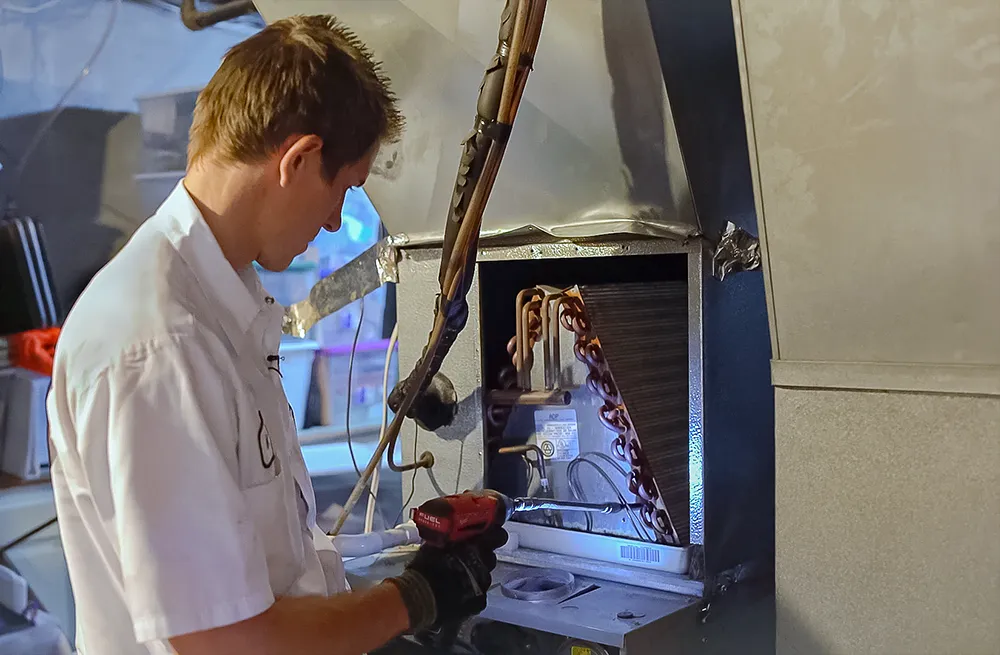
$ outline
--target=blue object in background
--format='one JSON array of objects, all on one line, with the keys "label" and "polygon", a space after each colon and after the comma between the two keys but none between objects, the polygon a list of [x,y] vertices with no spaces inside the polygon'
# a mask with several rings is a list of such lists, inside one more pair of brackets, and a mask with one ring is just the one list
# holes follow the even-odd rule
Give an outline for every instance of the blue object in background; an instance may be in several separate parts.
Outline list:
[{"label": "blue object in background", "polygon": [[380,217],[363,189],[351,187],[345,198],[342,213],[342,226],[337,232],[321,231],[311,244],[319,253],[319,265],[322,272],[335,270],[373,245],[378,240],[381,227]]}]

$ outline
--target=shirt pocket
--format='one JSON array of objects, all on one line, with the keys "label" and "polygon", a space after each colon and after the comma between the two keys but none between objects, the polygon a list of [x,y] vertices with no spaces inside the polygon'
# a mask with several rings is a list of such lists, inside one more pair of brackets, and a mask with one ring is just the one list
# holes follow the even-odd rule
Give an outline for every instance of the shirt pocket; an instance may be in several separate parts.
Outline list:
[{"label": "shirt pocket", "polygon": [[290,516],[289,509],[287,474],[283,474],[266,483],[243,489],[244,502],[263,546],[270,585],[276,595],[284,595],[291,588],[303,573],[305,564],[302,541],[293,525],[298,522],[297,517]]},{"label": "shirt pocket", "polygon": [[284,397],[276,395],[265,377],[251,370],[246,377],[247,391],[240,409],[239,448],[238,452],[240,483],[247,512],[264,547],[269,580],[275,594],[282,595],[288,592],[305,570],[305,559],[293,474],[286,448],[287,432]]},{"label": "shirt pocket", "polygon": [[238,454],[241,488],[245,490],[268,484],[281,476],[283,467],[282,456],[278,446],[280,434],[272,433],[273,420],[269,421],[262,410],[258,409],[243,421],[239,438],[239,447]]},{"label": "shirt pocket", "polygon": [[286,465],[285,446],[287,427],[287,410],[283,395],[276,394],[270,381],[264,374],[247,364],[243,372],[245,388],[239,410],[238,456],[241,488],[247,489],[266,484],[281,476]]}]

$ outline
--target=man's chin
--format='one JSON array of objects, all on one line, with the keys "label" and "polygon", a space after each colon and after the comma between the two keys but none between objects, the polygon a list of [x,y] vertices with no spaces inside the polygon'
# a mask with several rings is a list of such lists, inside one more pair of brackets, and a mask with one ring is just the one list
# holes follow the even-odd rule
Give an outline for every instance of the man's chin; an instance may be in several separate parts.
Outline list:
[{"label": "man's chin", "polygon": [[276,273],[280,273],[286,271],[291,264],[292,259],[279,261],[261,258],[257,260],[257,264],[266,271]]}]

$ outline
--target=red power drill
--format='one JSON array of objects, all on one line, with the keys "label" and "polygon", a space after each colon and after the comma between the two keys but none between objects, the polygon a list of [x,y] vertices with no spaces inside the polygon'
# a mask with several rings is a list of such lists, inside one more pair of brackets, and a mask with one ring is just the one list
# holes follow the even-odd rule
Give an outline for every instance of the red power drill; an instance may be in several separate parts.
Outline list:
[{"label": "red power drill", "polygon": [[[478,492],[468,491],[464,493],[435,498],[412,510],[411,517],[417,527],[420,537],[429,545],[441,548],[470,539],[504,523],[514,513],[514,503],[504,495],[492,490],[485,490]],[[434,648],[434,652],[450,652],[460,630],[461,621],[440,626],[437,631],[417,637],[419,641]]]},{"label": "red power drill", "polygon": [[509,498],[495,491],[485,490],[478,492],[469,491],[464,493],[432,499],[412,510],[412,520],[416,525],[420,536],[425,542],[438,547],[442,547],[480,535],[495,526],[501,526],[513,514],[514,504]]}]

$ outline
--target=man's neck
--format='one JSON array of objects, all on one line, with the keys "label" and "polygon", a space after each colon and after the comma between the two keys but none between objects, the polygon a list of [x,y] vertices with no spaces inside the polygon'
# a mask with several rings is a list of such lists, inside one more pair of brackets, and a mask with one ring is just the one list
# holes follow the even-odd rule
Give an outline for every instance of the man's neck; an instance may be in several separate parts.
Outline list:
[{"label": "man's neck", "polygon": [[206,161],[193,167],[187,172],[183,184],[211,230],[225,257],[236,271],[244,269],[255,260],[259,252],[259,245],[256,238],[259,203],[255,189],[261,173],[254,168],[239,166],[224,166]]}]

